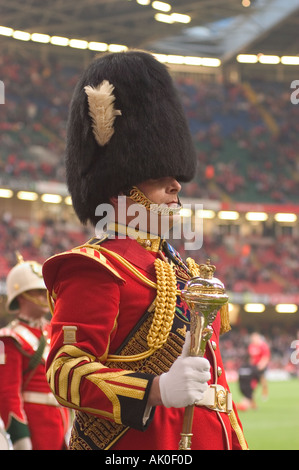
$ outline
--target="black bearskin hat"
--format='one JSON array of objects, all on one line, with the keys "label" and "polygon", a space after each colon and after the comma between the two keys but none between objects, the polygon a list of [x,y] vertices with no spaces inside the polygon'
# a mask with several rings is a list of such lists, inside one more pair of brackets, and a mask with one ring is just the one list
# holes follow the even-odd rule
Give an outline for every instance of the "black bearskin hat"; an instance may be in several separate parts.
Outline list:
[{"label": "black bearskin hat", "polygon": [[[196,162],[195,151],[185,115],[173,82],[165,66],[155,59],[153,55],[143,51],[132,50],[126,52],[110,53],[95,59],[82,75],[74,91],[70,109],[67,133],[66,162],[67,185],[72,198],[74,209],[83,224],[89,220],[94,226],[99,218],[95,216],[96,207],[103,203],[109,203],[111,198],[127,191],[133,186],[145,180],[171,176],[182,182],[190,181],[194,177]],[[109,121],[109,113],[94,99],[93,105],[91,94],[102,84],[112,102],[112,120]],[[108,121],[108,137],[101,140],[101,133],[107,132],[96,128],[95,120],[98,116],[100,128],[102,118]]]}]

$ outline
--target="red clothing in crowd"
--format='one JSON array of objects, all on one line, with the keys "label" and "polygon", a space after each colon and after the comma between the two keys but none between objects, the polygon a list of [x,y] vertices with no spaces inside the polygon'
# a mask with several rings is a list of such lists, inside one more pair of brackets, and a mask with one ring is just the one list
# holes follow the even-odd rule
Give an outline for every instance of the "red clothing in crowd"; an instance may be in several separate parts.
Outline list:
[{"label": "red clothing in crowd", "polygon": [[[50,327],[48,323],[44,323],[39,327],[32,326],[23,320],[16,320],[0,331],[0,339],[2,343],[2,359],[0,365],[0,415],[13,444],[24,437],[30,438],[33,450],[61,450],[65,448],[65,435],[69,425],[69,410],[61,407],[55,399],[50,389],[45,376],[45,363],[48,351],[48,339],[50,335]],[[36,353],[40,345],[41,357]]]}]

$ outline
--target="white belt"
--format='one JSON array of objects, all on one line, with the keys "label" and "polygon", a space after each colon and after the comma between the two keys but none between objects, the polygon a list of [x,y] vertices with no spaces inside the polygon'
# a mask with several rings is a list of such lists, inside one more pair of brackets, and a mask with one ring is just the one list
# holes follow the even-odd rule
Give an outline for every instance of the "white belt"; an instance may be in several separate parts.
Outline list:
[{"label": "white belt", "polygon": [[23,393],[23,396],[24,402],[31,403],[47,405],[52,406],[60,406],[56,399],[52,393],[45,393],[28,391]]},{"label": "white belt", "polygon": [[200,401],[196,402],[196,406],[205,406],[208,408],[219,412],[223,412],[229,414],[232,410],[232,394],[220,385],[214,384],[209,386],[209,387],[204,394],[202,399]]}]

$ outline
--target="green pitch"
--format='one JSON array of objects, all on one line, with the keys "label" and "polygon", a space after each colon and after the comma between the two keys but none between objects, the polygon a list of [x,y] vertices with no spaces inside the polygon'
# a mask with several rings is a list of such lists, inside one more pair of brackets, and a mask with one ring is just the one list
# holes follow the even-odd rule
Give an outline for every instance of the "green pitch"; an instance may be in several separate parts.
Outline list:
[{"label": "green pitch", "polygon": [[[291,379],[293,380],[278,382],[268,382],[269,394],[267,401],[262,400],[260,386],[256,391],[256,400],[258,407],[256,410],[242,411],[238,411],[244,430],[245,437],[251,450],[299,450],[299,379]],[[231,383],[230,387],[233,394],[234,403],[240,402],[241,397],[237,383]]]}]

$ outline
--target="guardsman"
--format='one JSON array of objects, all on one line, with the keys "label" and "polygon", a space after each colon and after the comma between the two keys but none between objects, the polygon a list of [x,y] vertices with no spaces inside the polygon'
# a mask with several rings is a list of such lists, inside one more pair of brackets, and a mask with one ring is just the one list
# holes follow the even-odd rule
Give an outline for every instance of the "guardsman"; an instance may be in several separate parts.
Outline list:
[{"label": "guardsman", "polygon": [[[96,236],[84,245],[54,256],[44,263],[43,274],[51,299],[53,336],[47,366],[47,376],[51,388],[60,404],[77,410],[70,442],[70,449],[161,450],[178,450],[185,406],[195,405],[193,427],[192,449],[241,449],[247,446],[226,380],[219,348],[219,334],[227,329],[227,317],[219,313],[213,324],[213,335],[209,342],[205,357],[190,357],[190,314],[180,295],[187,281],[198,272],[198,264],[191,260],[186,263],[164,238],[165,219],[169,228],[174,223],[179,206],[180,182],[190,181],[195,174],[196,158],[192,140],[179,98],[167,69],[149,53],[134,50],[102,56],[94,60],[83,74],[75,89],[70,110],[67,141],[66,164],[67,183],[76,213],[82,223],[91,222],[96,228]],[[100,227],[106,233],[99,237]]]},{"label": "guardsman", "polygon": [[2,358],[0,365],[0,415],[4,423],[5,429],[12,443],[14,450],[61,450],[65,448],[65,435],[69,417],[69,410],[63,409],[57,402],[48,385],[45,374],[45,363],[49,349],[50,333],[50,326],[45,317],[49,310],[47,302],[47,293],[42,275],[42,266],[34,261],[24,261],[21,255],[17,253],[18,259],[18,264],[12,268],[7,277],[7,308],[10,313],[17,314],[17,318],[0,330],[0,335]]}]

